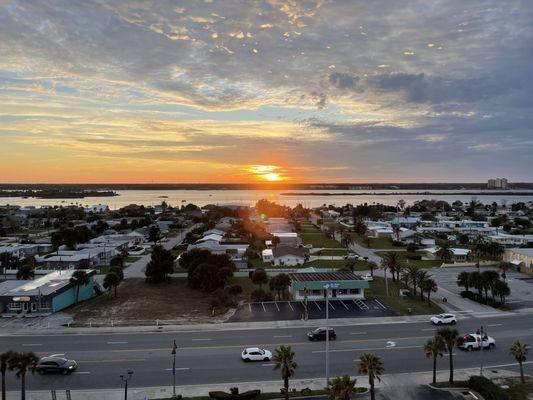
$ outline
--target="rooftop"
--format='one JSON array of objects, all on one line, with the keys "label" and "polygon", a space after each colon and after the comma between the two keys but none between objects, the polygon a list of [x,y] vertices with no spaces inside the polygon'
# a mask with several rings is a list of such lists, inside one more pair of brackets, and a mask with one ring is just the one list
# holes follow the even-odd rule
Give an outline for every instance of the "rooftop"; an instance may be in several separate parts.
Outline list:
[{"label": "rooftop", "polygon": [[320,281],[336,282],[341,281],[349,281],[362,280],[359,276],[351,272],[346,271],[326,272],[317,272],[313,269],[309,272],[304,272],[290,273],[289,275],[293,281],[305,282]]}]

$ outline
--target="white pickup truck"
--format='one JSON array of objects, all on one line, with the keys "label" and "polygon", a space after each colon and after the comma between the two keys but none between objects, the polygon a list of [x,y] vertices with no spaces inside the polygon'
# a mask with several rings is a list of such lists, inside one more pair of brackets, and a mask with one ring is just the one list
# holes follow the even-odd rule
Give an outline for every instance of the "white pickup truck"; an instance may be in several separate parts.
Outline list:
[{"label": "white pickup truck", "polygon": [[459,338],[458,343],[458,348],[468,351],[477,350],[481,348],[481,345],[485,349],[493,349],[495,346],[495,339],[485,334],[483,336],[483,340],[481,340],[481,335],[477,333],[473,333],[471,334],[467,334]]}]

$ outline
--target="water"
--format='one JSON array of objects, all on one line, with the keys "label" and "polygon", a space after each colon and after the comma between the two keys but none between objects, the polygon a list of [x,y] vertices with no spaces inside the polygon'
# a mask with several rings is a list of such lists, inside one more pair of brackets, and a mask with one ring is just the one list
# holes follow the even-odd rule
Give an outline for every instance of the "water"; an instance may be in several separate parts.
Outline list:
[{"label": "water", "polygon": [[[490,193],[490,191],[447,190],[428,190],[426,194],[409,195],[404,193],[418,192],[414,190],[281,190],[122,190],[117,192],[120,196],[110,197],[88,197],[81,199],[44,199],[13,197],[0,197],[0,205],[10,204],[23,206],[66,205],[76,204],[87,206],[98,204],[107,204],[112,210],[131,204],[150,206],[159,204],[163,201],[173,206],[191,203],[201,206],[209,204],[231,204],[254,205],[259,199],[267,199],[285,205],[293,207],[299,203],[307,207],[316,207],[325,204],[339,206],[349,203],[355,205],[365,203],[380,203],[390,205],[396,205],[401,198],[409,205],[419,200],[428,199],[444,200],[449,203],[457,200],[468,202],[475,198],[479,201],[486,204],[494,202],[510,204],[521,201],[525,202],[533,201],[533,196],[526,196],[516,195],[521,191],[511,191],[503,196],[486,194],[478,195],[472,193]],[[301,195],[288,196],[281,193],[316,193],[316,195],[308,196]],[[360,193],[356,196],[340,195],[343,193]],[[386,195],[382,193],[395,193],[392,195]],[[445,193],[440,195],[431,193]],[[459,193],[461,194],[447,194],[446,193]],[[327,192],[334,195],[325,195]]]}]

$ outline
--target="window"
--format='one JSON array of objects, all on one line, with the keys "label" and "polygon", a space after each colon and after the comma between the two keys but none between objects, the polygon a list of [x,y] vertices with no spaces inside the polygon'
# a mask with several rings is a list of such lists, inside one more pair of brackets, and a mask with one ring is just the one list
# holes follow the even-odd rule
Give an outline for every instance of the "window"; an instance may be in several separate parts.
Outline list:
[{"label": "window", "polygon": [[11,302],[9,305],[9,309],[12,310],[21,310],[22,308],[22,304],[19,302]]},{"label": "window", "polygon": [[321,290],[314,289],[316,290],[312,290],[312,294],[315,296],[319,296],[323,293],[322,292]]},{"label": "window", "polygon": [[339,289],[338,292],[339,295],[346,295],[348,294],[348,290],[346,289]]},{"label": "window", "polygon": [[360,289],[350,289],[350,294],[355,295],[361,294],[360,293]]}]

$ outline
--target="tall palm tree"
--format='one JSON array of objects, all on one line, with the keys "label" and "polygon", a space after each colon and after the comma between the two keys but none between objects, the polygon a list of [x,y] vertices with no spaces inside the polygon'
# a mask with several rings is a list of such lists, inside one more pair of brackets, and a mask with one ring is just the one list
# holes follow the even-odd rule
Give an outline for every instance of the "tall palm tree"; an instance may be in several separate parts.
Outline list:
[{"label": "tall palm tree", "polygon": [[423,280],[420,287],[422,293],[425,292],[427,293],[427,297],[428,305],[431,306],[430,296],[432,292],[436,292],[438,288],[437,284],[434,279],[428,278],[424,280]]},{"label": "tall palm tree", "polygon": [[383,265],[386,269],[387,267],[391,273],[393,281],[396,281],[396,273],[400,265],[399,256],[397,252],[387,252],[384,256],[383,261]]},{"label": "tall palm tree", "polygon": [[470,273],[469,279],[470,285],[478,291],[478,296],[479,300],[482,300],[483,280],[482,282],[481,272],[475,271]]},{"label": "tall palm tree", "polygon": [[423,300],[423,293],[422,284],[425,280],[429,279],[429,276],[426,270],[419,268],[416,275],[416,279],[418,286],[420,289],[420,295],[422,302]]},{"label": "tall palm tree", "polygon": [[369,381],[371,400],[375,400],[375,380],[381,381],[381,376],[384,371],[383,363],[381,362],[380,357],[374,354],[370,353],[364,353],[360,358],[358,366],[358,373],[368,375]]},{"label": "tall palm tree", "polygon": [[465,271],[462,272],[457,275],[457,285],[460,287],[464,287],[466,292],[468,292],[470,287],[470,273]]},{"label": "tall palm tree", "polygon": [[417,291],[418,276],[419,268],[411,265],[407,267],[406,272],[412,284],[413,288],[414,295],[416,295]]},{"label": "tall palm tree", "polygon": [[442,357],[445,350],[445,344],[440,336],[436,336],[433,338],[428,340],[424,346],[425,353],[427,358],[432,358],[433,362],[433,384],[436,384],[437,359],[437,358]]},{"label": "tall palm tree", "polygon": [[29,280],[34,278],[34,271],[31,265],[23,265],[18,268],[16,275],[17,280]]},{"label": "tall palm tree", "polygon": [[5,377],[9,364],[10,360],[12,359],[15,353],[12,351],[6,351],[8,352],[1,353],[0,356],[0,366],[1,382],[2,400],[6,400],[6,388]]},{"label": "tall palm tree", "polygon": [[85,270],[77,270],[72,273],[70,280],[71,284],[76,286],[76,303],[78,303],[79,299],[79,295],[80,287],[89,284],[90,280],[88,275]]},{"label": "tall palm tree", "polygon": [[448,353],[449,357],[449,382],[453,385],[453,374],[454,370],[453,361],[453,353],[454,347],[459,337],[459,334],[457,330],[452,328],[446,327],[442,327],[437,332],[437,336],[441,337],[442,341],[444,342],[445,348]]},{"label": "tall palm tree", "polygon": [[330,400],[350,400],[351,394],[355,393],[355,389],[356,381],[354,378],[353,380],[347,375],[340,377],[336,377],[329,382],[326,390]]},{"label": "tall palm tree", "polygon": [[275,349],[276,353],[273,358],[275,365],[273,369],[281,371],[282,378],[284,382],[284,390],[285,400],[289,400],[289,379],[293,377],[298,366],[294,360],[295,354],[291,347],[292,346],[288,346],[281,345]]},{"label": "tall palm tree", "polygon": [[519,340],[515,340],[510,348],[510,352],[515,358],[519,364],[520,368],[520,378],[522,383],[525,383],[523,368],[523,363],[526,359],[530,347],[526,344],[521,343]]},{"label": "tall palm tree", "polygon": [[9,360],[9,369],[16,372],[16,376],[21,379],[21,400],[25,400],[25,392],[26,374],[28,371],[33,374],[36,369],[36,365],[38,361],[38,357],[32,352],[16,352]]},{"label": "tall palm tree", "polygon": [[110,272],[105,275],[103,283],[104,288],[111,292],[112,289],[114,289],[114,297],[117,297],[117,288],[120,283],[120,278],[117,274],[113,272]]}]

